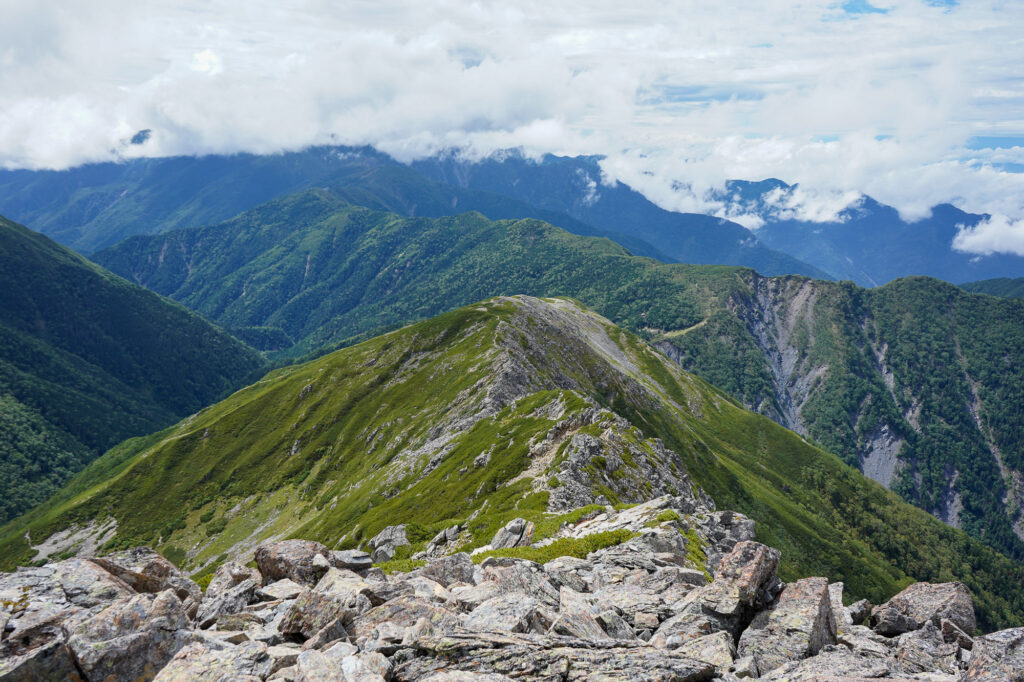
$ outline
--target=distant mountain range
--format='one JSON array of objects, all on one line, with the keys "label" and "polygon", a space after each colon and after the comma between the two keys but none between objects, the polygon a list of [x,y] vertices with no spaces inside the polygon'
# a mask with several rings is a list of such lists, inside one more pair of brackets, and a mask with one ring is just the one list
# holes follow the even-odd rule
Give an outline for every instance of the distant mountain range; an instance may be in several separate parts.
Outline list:
[{"label": "distant mountain range", "polygon": [[41,502],[97,455],[128,437],[149,433],[176,421],[252,379],[264,363],[255,351],[181,306],[114,275],[39,234],[0,217],[0,491],[0,524]]},{"label": "distant mountain range", "polygon": [[131,239],[94,255],[103,266],[185,304],[285,359],[352,342],[493,295],[572,296],[647,339],[686,368],[733,395],[745,405],[812,439],[921,507],[1015,557],[1024,559],[1024,421],[1016,407],[1024,402],[1024,301],[973,295],[933,278],[908,278],[874,289],[797,277],[765,278],[748,269],[661,263],[634,256],[610,241],[576,236],[537,220],[492,221],[473,213],[443,218],[406,218],[353,206],[326,191],[311,190],[266,204],[219,225]]}]

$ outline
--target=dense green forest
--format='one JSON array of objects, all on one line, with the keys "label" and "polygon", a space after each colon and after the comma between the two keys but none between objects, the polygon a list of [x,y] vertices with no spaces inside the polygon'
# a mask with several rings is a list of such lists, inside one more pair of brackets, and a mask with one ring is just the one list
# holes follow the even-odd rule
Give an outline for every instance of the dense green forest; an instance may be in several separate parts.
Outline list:
[{"label": "dense green forest", "polygon": [[930,278],[908,278],[873,290],[798,277],[764,278],[746,269],[661,263],[632,255],[612,241],[578,237],[536,220],[492,221],[473,213],[445,218],[407,218],[354,207],[325,191],[311,191],[272,202],[220,225],[130,239],[95,256],[114,271],[180,301],[284,359],[347,343],[496,294],[570,295],[658,345],[681,364],[753,408],[802,433],[896,489],[907,499],[1014,557],[1024,560],[1024,546],[1018,533],[1024,491],[1016,490],[1012,472],[1024,466],[1024,425],[1017,409],[1024,380],[1024,302],[973,295]]},{"label": "dense green forest", "polygon": [[92,459],[121,440],[166,426],[245,383],[263,365],[259,354],[181,306],[120,278],[40,235],[0,217],[0,488],[6,492],[0,502],[0,521],[8,520],[41,502]]}]

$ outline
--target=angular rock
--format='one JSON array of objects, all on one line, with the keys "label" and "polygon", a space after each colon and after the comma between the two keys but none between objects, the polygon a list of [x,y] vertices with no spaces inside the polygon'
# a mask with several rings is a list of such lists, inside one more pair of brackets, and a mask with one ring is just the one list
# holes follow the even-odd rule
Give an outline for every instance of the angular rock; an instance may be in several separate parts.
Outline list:
[{"label": "angular rock", "polygon": [[270,674],[273,660],[267,652],[267,646],[261,643],[247,642],[240,645],[215,649],[204,643],[194,643],[182,648],[156,676],[153,682],[251,682],[264,679]]},{"label": "angular rock", "polygon": [[382,682],[391,676],[392,666],[386,657],[376,651],[366,653],[359,653],[347,656],[341,660],[341,668],[346,682]]},{"label": "angular rock", "polygon": [[317,650],[305,650],[300,653],[296,661],[294,681],[299,682],[337,682],[345,679],[340,661],[336,661],[332,658]]},{"label": "angular rock", "polygon": [[281,632],[287,634],[298,634],[308,639],[334,620],[339,619],[347,626],[357,614],[368,610],[382,601],[376,592],[373,584],[366,581],[358,575],[348,570],[330,568],[313,589],[302,593],[289,608],[281,623]]},{"label": "angular rock", "polygon": [[59,639],[53,639],[47,643],[19,655],[6,655],[0,658],[0,682],[31,682],[47,680],[80,680],[78,672],[71,654],[64,642]]},{"label": "angular rock", "polygon": [[759,672],[764,674],[788,662],[800,660],[817,654],[824,645],[836,643],[836,625],[832,615],[827,578],[806,578],[786,586],[775,604],[767,611],[759,613],[739,639],[738,652],[740,656],[754,656]]},{"label": "angular rock", "polygon": [[728,671],[736,656],[736,648],[732,637],[728,632],[721,631],[686,642],[676,649],[676,653],[709,663],[721,671]]},{"label": "angular rock", "polygon": [[543,569],[551,581],[557,586],[563,586],[581,592],[589,591],[593,581],[593,563],[584,559],[568,556],[562,556],[554,559],[544,564]]},{"label": "angular rock", "polygon": [[846,626],[853,625],[853,621],[843,604],[843,591],[844,585],[841,581],[834,583],[830,583],[828,587],[831,607],[834,618],[836,622],[837,629],[841,630]]},{"label": "angular rock", "polygon": [[318,555],[327,560],[329,553],[328,549],[320,543],[306,540],[286,540],[284,541],[265,543],[258,546],[254,554],[256,563],[265,585],[286,578],[290,579],[302,585],[311,587],[317,583],[324,574],[329,566],[325,564],[318,566],[314,565],[314,558]]},{"label": "angular rock", "polygon": [[911,585],[884,604],[874,608],[871,613],[871,627],[876,631],[886,636],[893,636],[921,628],[925,623],[930,621],[937,625],[945,618],[967,633],[973,633],[977,627],[972,598],[968,589],[963,583],[955,582],[934,584],[920,581]]},{"label": "angular rock", "polygon": [[611,640],[596,642],[565,637],[519,634],[507,635],[475,633],[440,637],[426,637],[418,639],[410,647],[412,656],[395,667],[394,680],[401,682],[420,680],[441,671],[448,673],[463,671],[489,675],[503,675],[515,679],[575,682],[595,680],[643,680],[651,682],[694,682],[711,679],[715,670],[710,664],[685,657],[673,652],[655,650],[641,643],[616,642]]},{"label": "angular rock", "polygon": [[196,622],[197,626],[204,629],[212,626],[221,617],[241,612],[245,607],[255,601],[258,583],[252,579],[248,579],[211,597],[205,596],[196,614]]},{"label": "angular rock", "polygon": [[552,583],[547,575],[539,565],[529,561],[515,560],[511,565],[503,566],[489,565],[484,568],[482,574],[483,581],[491,581],[497,584],[502,593],[523,592],[540,601],[552,608],[556,608],[559,602],[559,590]]},{"label": "angular rock", "polygon": [[484,602],[502,593],[501,587],[495,581],[484,581],[477,585],[471,585],[452,587],[451,592],[455,597],[460,608],[465,611],[471,611]]},{"label": "angular rock", "polygon": [[204,599],[212,599],[243,582],[247,580],[252,580],[258,585],[263,585],[263,578],[257,570],[233,561],[229,561],[219,566],[206,588]]},{"label": "angular rock", "polygon": [[759,675],[754,658],[751,656],[737,658],[733,663],[730,669],[733,675],[738,679],[757,678]]},{"label": "angular rock", "polygon": [[491,542],[492,549],[500,549],[507,548],[522,547],[530,545],[532,541],[534,530],[534,524],[521,518],[516,518],[508,523],[496,533]]},{"label": "angular rock", "polygon": [[186,611],[194,611],[202,599],[202,591],[197,584],[182,573],[175,565],[158,553],[148,547],[137,547],[101,557],[92,558],[91,561],[122,580],[138,593],[156,593],[172,588],[183,603],[187,602]]},{"label": "angular rock", "polygon": [[305,588],[301,585],[287,578],[272,583],[263,587],[258,590],[258,595],[267,601],[296,599],[302,593]]},{"label": "angular rock", "polygon": [[452,555],[431,560],[417,572],[447,588],[454,583],[475,583],[474,574],[476,567],[467,553],[462,552]]},{"label": "angular rock", "polygon": [[614,639],[623,640],[635,640],[636,636],[632,628],[618,613],[613,610],[607,610],[600,613],[596,616],[597,622],[608,636]]},{"label": "angular rock", "polygon": [[371,638],[375,630],[383,623],[390,623],[396,627],[406,629],[414,626],[421,618],[429,622],[434,632],[440,634],[452,631],[462,625],[462,616],[453,610],[422,600],[410,595],[405,595],[389,601],[355,617],[350,628],[350,633],[354,639]]},{"label": "angular rock", "polygon": [[371,539],[369,543],[373,550],[371,556],[373,563],[379,563],[388,561],[394,558],[396,549],[401,546],[406,546],[410,544],[407,538],[406,531],[406,525],[388,526]]},{"label": "angular rock", "polygon": [[463,625],[467,629],[481,632],[544,633],[548,631],[556,617],[542,602],[523,592],[512,592],[502,594],[486,601],[470,613],[466,618]]},{"label": "angular rock", "polygon": [[853,624],[858,625],[862,625],[869,616],[873,607],[872,603],[866,599],[862,599],[845,608]]},{"label": "angular rock", "polygon": [[970,665],[962,680],[971,682],[1024,682],[1024,626],[995,632],[975,639]]},{"label": "angular rock", "polygon": [[959,672],[957,656],[959,648],[957,644],[944,642],[940,628],[929,620],[922,628],[899,636],[895,649],[895,661],[894,668],[899,672],[910,675],[919,673],[936,672],[954,674]]},{"label": "angular rock", "polygon": [[409,578],[406,582],[413,590],[413,595],[421,599],[443,605],[452,608],[456,608],[458,604],[457,598],[440,584],[428,578],[421,576],[415,576]]},{"label": "angular rock", "polygon": [[889,658],[892,654],[893,640],[885,637],[862,625],[850,625],[839,631],[837,638],[839,643],[856,653],[863,656],[881,659]]},{"label": "angular rock", "polygon": [[809,682],[840,681],[859,682],[863,680],[879,678],[892,678],[893,671],[886,661],[875,658],[862,657],[842,647],[834,647],[826,650],[811,658],[787,663],[766,674],[762,674],[760,679],[769,682]]},{"label": "angular rock", "polygon": [[75,628],[68,640],[68,646],[87,679],[146,680],[152,679],[178,651],[194,639],[187,616],[180,601],[172,589],[156,594],[142,594],[118,601]]},{"label": "angular rock", "polygon": [[358,550],[343,550],[341,551],[331,551],[327,557],[330,565],[335,568],[350,570],[356,572],[361,572],[370,569],[373,563],[371,557],[368,553]]},{"label": "angular rock", "polygon": [[732,551],[723,557],[715,573],[715,579],[703,597],[704,602],[719,614],[730,615],[737,613],[742,606],[751,606],[758,610],[774,598],[779,583],[776,573],[781,554],[778,550],[755,542],[745,541],[736,544]]}]

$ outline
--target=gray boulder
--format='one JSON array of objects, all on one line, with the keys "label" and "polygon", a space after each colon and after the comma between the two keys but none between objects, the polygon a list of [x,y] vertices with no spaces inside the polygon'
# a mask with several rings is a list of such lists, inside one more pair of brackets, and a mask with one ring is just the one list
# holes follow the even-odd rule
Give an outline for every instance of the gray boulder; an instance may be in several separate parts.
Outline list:
[{"label": "gray boulder", "polygon": [[379,563],[388,561],[394,558],[397,547],[406,546],[410,544],[407,538],[406,531],[406,525],[400,525],[386,527],[370,540],[370,545],[373,549],[371,556],[373,563]]},{"label": "gray boulder", "polygon": [[557,608],[559,601],[559,590],[551,581],[540,565],[533,562],[521,560],[514,560],[508,565],[489,565],[485,561],[482,573],[482,582],[493,582],[498,586],[500,593],[522,592],[540,601],[551,608]]},{"label": "gray boulder", "polygon": [[464,622],[464,627],[470,630],[482,632],[503,632],[522,633],[529,632],[541,634],[547,632],[557,616],[540,601],[523,592],[511,592],[502,594],[484,602],[467,616]]},{"label": "gray boulder", "polygon": [[72,631],[67,644],[86,680],[150,680],[186,645],[192,642],[194,638],[187,615],[173,590],[167,590],[158,594],[143,594],[120,600],[79,625]]},{"label": "gray boulder", "polygon": [[886,603],[874,608],[871,613],[871,627],[876,631],[886,636],[893,636],[919,629],[927,622],[932,622],[939,626],[941,619],[945,618],[967,633],[973,633],[977,627],[972,598],[968,589],[963,583],[956,582],[935,584],[920,581],[911,585],[896,595]]},{"label": "gray boulder", "polygon": [[218,567],[206,588],[204,599],[211,599],[247,580],[252,580],[258,585],[263,584],[263,578],[257,570],[233,561],[228,561]]},{"label": "gray boulder", "polygon": [[254,554],[256,563],[265,585],[286,578],[310,587],[316,584],[329,567],[328,563],[315,562],[315,557],[319,555],[325,559],[330,555],[328,549],[319,542],[304,540],[286,540],[284,541],[265,543],[258,546]]},{"label": "gray boulder", "polygon": [[720,631],[715,633],[701,637],[686,642],[676,649],[676,653],[709,663],[714,666],[720,671],[728,671],[736,656],[736,648],[732,637],[728,632]]},{"label": "gray boulder", "polygon": [[970,665],[963,679],[970,682],[1024,682],[1024,627],[995,632],[975,639]]},{"label": "gray boulder", "polygon": [[0,682],[32,682],[46,680],[78,680],[78,672],[71,654],[61,638],[53,638],[49,642],[28,650],[19,655],[5,655],[0,658]]},{"label": "gray boulder", "polygon": [[90,560],[111,574],[119,578],[138,593],[157,593],[171,588],[183,603],[188,614],[194,615],[203,596],[202,591],[197,584],[182,573],[175,565],[158,553],[148,547],[137,547]]},{"label": "gray boulder", "polygon": [[806,578],[786,586],[777,601],[769,610],[759,613],[739,639],[738,652],[739,656],[753,656],[759,671],[763,674],[771,671],[785,663],[816,655],[824,645],[836,643],[836,625],[833,617],[826,578]]},{"label": "gray boulder", "polygon": [[207,595],[200,605],[195,617],[197,626],[204,629],[211,627],[222,617],[238,613],[255,601],[258,585],[255,580],[248,579],[236,585],[211,596]]},{"label": "gray boulder", "polygon": [[350,633],[354,640],[370,639],[375,637],[375,632],[384,624],[405,630],[415,627],[421,619],[429,623],[431,631],[437,634],[447,633],[460,627],[462,623],[462,614],[438,604],[428,602],[411,595],[402,595],[356,616],[351,624]]},{"label": "gray boulder", "polygon": [[367,582],[357,574],[347,570],[330,568],[312,590],[307,590],[295,600],[283,618],[280,627],[282,633],[300,635],[307,638],[313,637],[318,631],[339,619],[347,626],[358,613],[364,612],[383,602],[377,594],[372,583]]},{"label": "gray boulder", "polygon": [[340,551],[331,551],[327,558],[331,567],[350,570],[356,572],[361,572],[371,569],[373,562],[371,557],[368,553],[358,550],[344,550]]},{"label": "gray boulder", "polygon": [[454,583],[475,583],[474,574],[476,567],[467,553],[462,552],[452,555],[430,560],[425,566],[418,570],[420,574],[435,581],[446,588]]},{"label": "gray boulder", "polygon": [[534,532],[534,524],[521,518],[516,518],[509,522],[501,529],[496,533],[491,542],[491,548],[496,549],[522,547],[527,546],[531,544]]},{"label": "gray boulder", "polygon": [[205,642],[197,642],[182,648],[156,676],[153,682],[253,682],[264,679],[270,675],[273,660],[268,653],[266,644],[255,642],[246,642],[236,646],[228,646],[216,648]]},{"label": "gray boulder", "polygon": [[940,628],[929,621],[920,629],[899,636],[895,649],[895,669],[905,675],[932,672],[939,672],[947,674],[959,674],[958,658],[959,646],[955,643],[945,643]]}]

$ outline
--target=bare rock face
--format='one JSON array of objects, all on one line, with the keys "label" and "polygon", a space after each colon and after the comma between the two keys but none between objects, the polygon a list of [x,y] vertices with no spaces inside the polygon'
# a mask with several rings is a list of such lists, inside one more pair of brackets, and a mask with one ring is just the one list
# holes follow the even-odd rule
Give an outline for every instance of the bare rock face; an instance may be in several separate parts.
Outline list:
[{"label": "bare rock face", "polygon": [[806,578],[786,586],[776,602],[769,610],[759,613],[740,637],[738,649],[739,656],[753,656],[761,673],[767,673],[785,663],[802,659],[817,654],[824,645],[836,643],[836,626],[829,597],[828,582],[826,578]]},{"label": "bare rock face", "polygon": [[406,526],[404,525],[390,526],[385,528],[370,540],[370,544],[373,549],[371,556],[373,563],[385,562],[394,558],[397,548],[401,546],[406,546],[410,544],[407,538],[406,531]]},{"label": "bare rock face", "polygon": [[258,582],[250,578],[229,588],[212,595],[206,595],[199,607],[195,617],[196,623],[200,628],[208,628],[223,617],[239,613],[247,606],[255,601],[258,587]]},{"label": "bare rock face", "polygon": [[1024,682],[1024,626],[997,632],[975,639],[970,666],[963,679],[970,682]]},{"label": "bare rock face", "polygon": [[87,680],[123,679],[128,680],[152,680],[178,651],[194,639],[187,616],[180,601],[172,589],[156,594],[142,594],[119,600],[72,630],[67,644]]},{"label": "bare rock face", "polygon": [[80,680],[78,671],[70,652],[63,641],[55,638],[36,648],[30,649],[19,655],[5,655],[0,658],[0,682],[32,682],[36,680]]},{"label": "bare rock face", "polygon": [[959,674],[959,669],[957,656],[959,647],[956,643],[946,643],[938,626],[929,621],[920,629],[899,636],[895,650],[895,668],[900,672],[906,674],[916,674],[936,671],[948,674]]},{"label": "bare rock face", "polygon": [[712,679],[715,670],[711,664],[689,658],[673,652],[661,651],[636,643],[608,641],[602,642],[546,635],[472,633],[439,637],[423,637],[410,644],[410,660],[396,666],[393,679],[399,682],[421,680],[442,670],[447,673],[464,671],[490,675],[503,675],[509,678],[549,681],[583,682],[593,680],[645,680],[653,682],[694,682]]},{"label": "bare rock face", "polygon": [[780,583],[776,575],[780,555],[779,551],[749,540],[736,544],[732,551],[722,558],[714,581],[708,585],[693,590],[672,606],[673,616],[661,623],[650,641],[657,646],[675,647],[689,640],[722,631],[728,632],[735,637],[754,612],[771,601]]},{"label": "bare rock face", "polygon": [[556,616],[538,600],[524,592],[509,592],[495,597],[484,602],[470,613],[463,624],[467,629],[481,632],[544,633],[550,628]]},{"label": "bare rock face", "polygon": [[307,590],[295,600],[282,620],[281,631],[286,634],[297,634],[307,638],[315,636],[318,631],[338,620],[345,624],[351,623],[356,615],[368,610],[382,601],[375,591],[373,585],[351,571],[331,568],[321,579],[312,590]]},{"label": "bare rock face", "polygon": [[871,627],[877,632],[886,636],[893,636],[919,629],[927,622],[932,622],[939,626],[941,619],[947,619],[967,633],[973,633],[977,627],[972,598],[968,589],[964,584],[957,582],[936,584],[921,582],[912,584],[887,602],[873,609],[871,615]]},{"label": "bare rock face", "polygon": [[122,580],[138,593],[157,593],[171,588],[183,603],[188,614],[194,615],[203,597],[202,591],[196,583],[180,572],[175,565],[149,547],[137,547],[90,560]]},{"label": "bare rock face", "polygon": [[493,549],[498,549],[520,547],[527,546],[531,544],[534,531],[534,524],[521,518],[516,518],[510,522],[496,533],[490,544]]},{"label": "bare rock face", "polygon": [[329,567],[327,562],[320,564],[313,559],[318,555],[328,560],[329,550],[321,543],[305,540],[286,540],[284,541],[260,544],[255,551],[255,560],[264,584],[287,578],[303,585],[311,587],[317,583]]},{"label": "bare rock face", "polygon": [[253,682],[266,679],[270,674],[273,661],[267,651],[267,645],[257,642],[245,642],[237,646],[224,646],[216,649],[208,643],[197,643],[183,647],[153,680],[158,682]]}]

